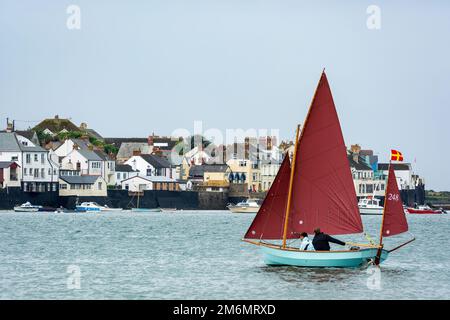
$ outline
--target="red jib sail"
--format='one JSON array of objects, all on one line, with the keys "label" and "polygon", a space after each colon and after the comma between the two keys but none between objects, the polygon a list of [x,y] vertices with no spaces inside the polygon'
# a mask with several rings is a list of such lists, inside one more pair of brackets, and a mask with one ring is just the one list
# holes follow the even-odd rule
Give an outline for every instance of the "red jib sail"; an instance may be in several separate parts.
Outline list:
[{"label": "red jib sail", "polygon": [[389,170],[387,186],[386,191],[384,211],[382,230],[383,237],[386,237],[396,235],[408,231],[408,226],[404,211],[402,202],[397,183],[394,171],[391,165],[389,165]]},{"label": "red jib sail", "polygon": [[296,238],[295,233],[302,232],[313,233],[314,228],[320,228],[323,232],[334,235],[339,234],[362,233],[363,227],[358,207],[356,194],[340,124],[326,75],[323,71],[318,85],[297,146],[295,171],[293,180],[292,201],[288,222],[287,238]]},{"label": "red jib sail", "polygon": [[286,155],[276,176],[254,220],[245,235],[245,238],[250,239],[282,239],[284,224],[285,217],[290,175],[290,163],[289,156]]}]

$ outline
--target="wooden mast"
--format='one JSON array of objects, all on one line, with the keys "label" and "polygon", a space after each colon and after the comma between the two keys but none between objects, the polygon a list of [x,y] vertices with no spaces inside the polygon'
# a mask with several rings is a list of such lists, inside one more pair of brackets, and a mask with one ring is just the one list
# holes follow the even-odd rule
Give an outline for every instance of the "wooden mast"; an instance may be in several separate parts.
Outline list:
[{"label": "wooden mast", "polygon": [[388,173],[387,182],[385,188],[385,195],[383,207],[383,211],[381,224],[380,231],[379,242],[379,246],[377,254],[375,260],[375,265],[379,265],[381,256],[381,253],[383,246],[382,242],[383,238],[383,229],[384,223],[385,213],[387,198],[387,193],[389,182],[389,174],[391,165],[391,161],[389,162]]},{"label": "wooden mast", "polygon": [[[295,169],[297,148],[298,144],[300,128],[300,125],[297,125],[296,135],[294,147],[293,158],[291,168],[289,185],[289,189],[287,203],[285,217],[284,226],[283,237],[282,248],[286,247],[287,232],[288,226],[288,221],[291,203],[293,185],[293,181]],[[286,155],[289,156],[289,154]]]}]

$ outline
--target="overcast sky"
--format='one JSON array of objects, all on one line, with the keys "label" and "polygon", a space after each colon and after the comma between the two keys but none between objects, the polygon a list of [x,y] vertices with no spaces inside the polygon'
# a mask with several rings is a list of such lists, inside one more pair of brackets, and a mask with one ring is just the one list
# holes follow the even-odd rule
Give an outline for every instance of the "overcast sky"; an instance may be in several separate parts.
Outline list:
[{"label": "overcast sky", "polygon": [[[404,152],[405,160],[413,163],[415,172],[425,177],[428,189],[450,190],[450,124],[450,18],[450,1],[444,1],[309,1],[266,1],[246,0],[224,1],[143,1],[44,0],[38,1],[0,0],[0,121],[3,129],[7,117],[18,120],[17,125],[23,128],[34,125],[36,120],[57,115],[70,118],[77,124],[85,122],[104,136],[146,136],[151,133],[167,135],[180,127],[192,131],[194,120],[202,120],[204,128],[232,128],[279,129],[281,138],[293,138],[296,124],[303,121],[323,66],[328,75],[347,145],[358,143],[364,148],[373,148],[382,160],[387,160],[389,150],[393,148]],[[67,29],[67,6],[77,4],[81,10],[81,30]],[[381,9],[381,30],[372,30],[367,27],[367,7],[373,3]]]}]

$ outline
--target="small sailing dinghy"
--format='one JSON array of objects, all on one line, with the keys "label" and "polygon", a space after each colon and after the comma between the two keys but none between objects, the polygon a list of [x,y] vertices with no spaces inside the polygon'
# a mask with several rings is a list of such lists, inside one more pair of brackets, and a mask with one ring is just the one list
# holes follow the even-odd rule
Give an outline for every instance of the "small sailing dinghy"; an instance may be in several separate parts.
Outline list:
[{"label": "small sailing dinghy", "polygon": [[[358,244],[351,249],[335,251],[304,251],[292,246],[287,246],[287,240],[298,238],[297,234],[304,232],[312,234],[314,229],[319,228],[324,232],[331,235],[353,234],[362,233],[363,228],[345,145],[339,121],[325,72],[323,72],[317,87],[301,133],[298,126],[292,162],[287,154],[274,181],[256,216],[242,240],[260,247],[267,265],[287,265],[307,267],[358,267],[370,261],[383,262],[387,257],[389,252],[383,248],[380,237],[380,245]],[[389,235],[397,234],[395,226],[399,215],[404,215],[400,200],[400,211],[389,211],[389,215],[383,215],[384,224],[390,224]]]}]

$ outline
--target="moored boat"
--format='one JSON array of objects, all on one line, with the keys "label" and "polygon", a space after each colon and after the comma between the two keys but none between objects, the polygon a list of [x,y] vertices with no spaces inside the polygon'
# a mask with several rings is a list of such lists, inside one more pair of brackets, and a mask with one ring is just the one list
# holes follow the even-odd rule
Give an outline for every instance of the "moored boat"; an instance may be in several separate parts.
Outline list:
[{"label": "moored boat", "polygon": [[383,209],[383,207],[379,205],[380,199],[374,198],[361,198],[358,203],[359,210],[361,215],[382,215]]},{"label": "moored boat", "polygon": [[108,205],[102,206],[100,205],[95,202],[84,202],[79,205],[76,205],[76,211],[79,212],[95,212],[114,211],[122,211],[122,208],[111,208],[107,206]]},{"label": "moored boat", "polygon": [[406,210],[409,214],[441,214],[446,213],[444,210],[440,209],[433,209],[427,205],[422,205],[424,206],[419,206],[416,208],[407,207]]},{"label": "moored boat", "polygon": [[30,202],[26,202],[19,206],[15,206],[14,209],[15,212],[38,212],[41,207],[42,209],[42,206],[36,205],[32,205]]},{"label": "moored boat", "polygon": [[260,206],[257,199],[247,199],[244,201],[240,202],[235,205],[230,203],[227,207],[231,212],[236,213],[257,213],[260,207]]}]

